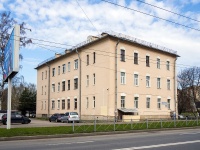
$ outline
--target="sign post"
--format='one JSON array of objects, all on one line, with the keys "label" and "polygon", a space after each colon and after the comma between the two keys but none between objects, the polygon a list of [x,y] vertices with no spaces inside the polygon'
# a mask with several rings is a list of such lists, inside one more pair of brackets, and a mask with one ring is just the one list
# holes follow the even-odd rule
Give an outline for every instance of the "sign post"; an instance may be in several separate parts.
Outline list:
[{"label": "sign post", "polygon": [[20,26],[16,24],[11,34],[4,50],[4,59],[3,72],[3,76],[4,82],[8,82],[8,91],[7,108],[7,129],[10,129],[11,119],[11,100],[12,82],[12,78],[18,73],[19,69],[19,54],[20,32]]}]

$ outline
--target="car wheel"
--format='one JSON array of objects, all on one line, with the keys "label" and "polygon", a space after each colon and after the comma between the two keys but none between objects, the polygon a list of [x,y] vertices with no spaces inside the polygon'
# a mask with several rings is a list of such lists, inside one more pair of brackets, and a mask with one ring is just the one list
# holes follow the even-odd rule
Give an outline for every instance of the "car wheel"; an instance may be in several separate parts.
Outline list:
[{"label": "car wheel", "polygon": [[51,122],[51,119],[49,119],[49,122]]},{"label": "car wheel", "polygon": [[7,120],[4,122],[2,123],[5,125],[7,125]]}]

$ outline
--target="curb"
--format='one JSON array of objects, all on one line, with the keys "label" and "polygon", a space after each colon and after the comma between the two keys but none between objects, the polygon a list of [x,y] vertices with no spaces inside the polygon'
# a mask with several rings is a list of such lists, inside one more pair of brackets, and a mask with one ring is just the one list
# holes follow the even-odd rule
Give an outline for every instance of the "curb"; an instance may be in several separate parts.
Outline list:
[{"label": "curb", "polygon": [[86,133],[82,133],[66,134],[49,135],[27,136],[23,136],[7,137],[0,137],[0,141],[8,141],[23,140],[27,140],[42,139],[59,138],[65,138],[74,137],[89,136],[104,135],[113,134],[117,134],[134,133],[148,132],[149,133],[153,132],[166,131],[175,130],[192,129],[199,129],[200,127],[198,126],[196,127],[191,127],[175,128],[171,128],[155,129],[138,130],[121,131],[105,132],[98,132]]}]

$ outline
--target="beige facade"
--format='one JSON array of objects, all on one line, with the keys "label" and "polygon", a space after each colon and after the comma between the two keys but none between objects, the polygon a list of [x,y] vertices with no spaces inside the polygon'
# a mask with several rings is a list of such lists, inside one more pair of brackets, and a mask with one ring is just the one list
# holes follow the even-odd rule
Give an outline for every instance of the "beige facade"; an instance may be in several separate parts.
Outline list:
[{"label": "beige facade", "polygon": [[61,55],[57,55],[53,58],[46,61],[38,65],[37,70],[37,106],[36,113],[38,117],[43,116],[48,116],[54,113],[64,113],[68,111],[76,111],[81,115],[81,119],[93,119],[94,117],[103,118],[113,118],[115,117],[122,118],[127,115],[135,115],[135,118],[158,118],[169,117],[171,111],[176,111],[176,81],[176,60],[178,56],[175,51],[164,48],[130,37],[120,34],[103,33],[101,36],[95,37],[89,37],[87,41],[82,43]]}]

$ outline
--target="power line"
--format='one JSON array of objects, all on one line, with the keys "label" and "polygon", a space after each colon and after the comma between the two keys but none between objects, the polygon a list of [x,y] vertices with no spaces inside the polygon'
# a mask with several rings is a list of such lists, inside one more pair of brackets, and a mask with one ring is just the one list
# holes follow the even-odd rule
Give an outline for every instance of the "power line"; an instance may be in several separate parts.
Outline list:
[{"label": "power line", "polygon": [[78,1],[79,0],[76,0],[77,3],[87,18],[90,22],[94,28],[98,33],[99,35],[100,33],[94,25],[87,15],[83,9],[80,5]]},{"label": "power line", "polygon": [[158,9],[163,10],[170,13],[175,14],[175,15],[183,17],[197,22],[200,22],[200,21],[189,17],[183,15],[169,10],[162,8],[152,4],[145,2],[141,0],[134,0],[142,3],[143,3],[150,6],[154,7]]},{"label": "power line", "polygon": [[111,2],[106,0],[100,0],[110,4],[115,5],[119,7],[121,7],[125,9],[131,10],[142,14],[156,18],[162,20],[175,24],[181,26],[188,28],[193,30],[200,31],[200,29],[193,28],[189,26],[178,23],[173,21],[162,18],[154,15],[148,14],[144,12],[137,10],[135,10],[135,9],[120,5],[116,3]]}]

